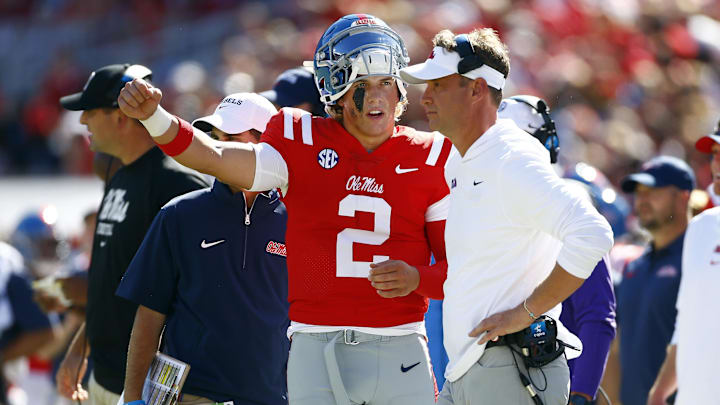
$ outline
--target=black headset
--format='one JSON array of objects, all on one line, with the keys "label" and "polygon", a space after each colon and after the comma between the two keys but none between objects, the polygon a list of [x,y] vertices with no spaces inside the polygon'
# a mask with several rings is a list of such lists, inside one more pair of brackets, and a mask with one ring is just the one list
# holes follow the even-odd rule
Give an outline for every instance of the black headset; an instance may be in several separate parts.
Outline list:
[{"label": "black headset", "polygon": [[[458,63],[457,69],[459,74],[464,74],[485,65],[492,67],[484,55],[475,53],[475,50],[468,38],[466,34],[460,34],[455,37],[456,47],[454,50],[462,57]],[[507,78],[507,75],[503,74],[503,77]]]},{"label": "black headset", "polygon": [[550,153],[551,163],[556,163],[559,153],[559,140],[554,122],[550,116],[548,107],[544,100],[533,96],[523,96],[525,95],[509,97],[511,99],[529,106],[539,113],[542,117],[545,123],[531,135],[540,141]]}]

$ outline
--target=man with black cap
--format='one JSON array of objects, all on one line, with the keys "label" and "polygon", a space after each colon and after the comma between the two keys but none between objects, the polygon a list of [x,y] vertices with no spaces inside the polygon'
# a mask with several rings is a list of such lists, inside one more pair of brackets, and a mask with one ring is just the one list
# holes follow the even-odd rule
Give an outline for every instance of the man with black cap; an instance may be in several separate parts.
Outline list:
[{"label": "man with black cap", "polygon": [[315,116],[326,116],[323,102],[321,102],[319,93],[315,84],[314,76],[312,72],[302,67],[288,69],[278,76],[271,90],[265,91],[259,94],[272,102],[277,108],[286,107],[298,108],[309,112]]},{"label": "man with black cap", "polygon": [[622,372],[620,394],[622,402],[626,404],[645,404],[650,390],[666,355],[666,348],[673,334],[677,312],[675,307],[681,276],[681,263],[684,235],[691,216],[689,206],[690,193],[695,188],[695,177],[691,168],[681,159],[660,155],[644,164],[641,171],[630,175],[622,180],[622,190],[635,195],[634,210],[640,225],[651,235],[651,241],[643,255],[628,264],[623,274],[623,279],[617,290],[617,316],[620,339],[620,359]]},{"label": "man with black cap", "polygon": [[60,102],[66,109],[83,111],[79,121],[86,126],[91,134],[91,149],[108,154],[120,160],[123,165],[106,183],[105,191],[98,215],[88,276],[88,294],[85,325],[78,331],[61,365],[56,378],[59,392],[70,399],[85,399],[89,394],[79,385],[85,373],[88,355],[92,357],[95,368],[90,378],[89,395],[91,404],[115,405],[123,388],[128,343],[137,305],[114,295],[120,281],[158,210],[173,197],[207,186],[202,177],[167,158],[155,145],[147,131],[137,120],[128,118],[118,109],[117,97],[125,83],[135,78],[150,78],[152,72],[142,65],[116,64],[106,66],[92,72],[81,92],[60,98]]}]

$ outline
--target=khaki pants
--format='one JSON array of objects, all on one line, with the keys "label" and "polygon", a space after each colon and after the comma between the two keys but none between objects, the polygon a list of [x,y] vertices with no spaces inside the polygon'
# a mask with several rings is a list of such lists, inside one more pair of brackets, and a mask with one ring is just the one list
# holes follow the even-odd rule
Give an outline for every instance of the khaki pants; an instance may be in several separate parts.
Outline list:
[{"label": "khaki pants", "polygon": [[[497,346],[486,350],[478,362],[473,365],[464,375],[454,382],[446,381],[437,405],[534,405],[528,392],[521,383],[511,350],[505,346]],[[570,375],[565,356],[561,356],[539,369],[531,368],[529,375],[535,386],[545,391],[534,388],[545,405],[567,405],[569,397]],[[515,354],[520,369],[524,375],[528,376],[528,372],[523,365],[519,355]]]},{"label": "khaki pants", "polygon": [[120,395],[106,389],[99,384],[95,379],[94,374],[91,374],[89,382],[88,390],[89,394],[89,405],[117,405]]}]

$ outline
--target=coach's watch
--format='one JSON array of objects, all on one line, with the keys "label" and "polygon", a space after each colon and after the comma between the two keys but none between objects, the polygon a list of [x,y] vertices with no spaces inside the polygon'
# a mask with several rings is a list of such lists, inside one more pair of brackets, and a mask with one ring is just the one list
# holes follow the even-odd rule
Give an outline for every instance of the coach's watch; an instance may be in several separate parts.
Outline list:
[{"label": "coach's watch", "polygon": [[591,405],[595,404],[595,401],[591,400],[588,399],[584,394],[574,393],[570,395],[568,404],[571,405]]}]

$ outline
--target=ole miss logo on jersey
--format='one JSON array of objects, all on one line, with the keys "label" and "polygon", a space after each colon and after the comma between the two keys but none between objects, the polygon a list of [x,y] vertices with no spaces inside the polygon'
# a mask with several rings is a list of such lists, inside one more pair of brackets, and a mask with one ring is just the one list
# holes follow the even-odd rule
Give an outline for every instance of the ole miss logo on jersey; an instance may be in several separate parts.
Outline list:
[{"label": "ole miss logo on jersey", "polygon": [[266,252],[284,257],[287,257],[286,247],[285,244],[278,242],[273,241],[269,241],[266,247]]}]

